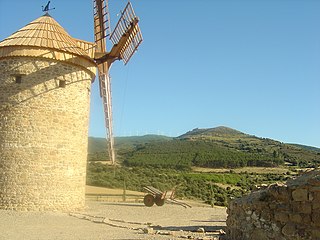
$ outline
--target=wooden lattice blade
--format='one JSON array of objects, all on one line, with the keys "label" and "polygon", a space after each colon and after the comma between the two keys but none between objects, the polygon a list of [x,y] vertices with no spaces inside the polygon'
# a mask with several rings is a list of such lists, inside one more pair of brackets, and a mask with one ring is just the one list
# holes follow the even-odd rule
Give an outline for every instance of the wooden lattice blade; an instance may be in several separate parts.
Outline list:
[{"label": "wooden lattice blade", "polygon": [[114,143],[112,113],[112,108],[111,87],[111,80],[108,74],[108,73],[103,72],[99,74],[100,94],[101,92],[101,94],[105,116],[106,137],[107,143],[107,147],[109,155],[109,157],[113,164],[115,164],[115,154]]},{"label": "wooden lattice blade", "polygon": [[93,0],[94,6],[93,5],[94,13],[94,32],[96,47],[96,52],[98,53],[102,53],[106,52],[106,38],[110,36],[111,31],[110,24],[110,16],[108,6],[108,0]]},{"label": "wooden lattice blade", "polygon": [[132,6],[130,2],[128,3],[121,15],[121,16],[115,28],[110,37],[110,39],[114,45],[109,55],[115,58],[122,59],[126,65],[127,61],[128,62],[143,40],[142,36],[141,31],[138,24],[139,20],[135,15]]}]

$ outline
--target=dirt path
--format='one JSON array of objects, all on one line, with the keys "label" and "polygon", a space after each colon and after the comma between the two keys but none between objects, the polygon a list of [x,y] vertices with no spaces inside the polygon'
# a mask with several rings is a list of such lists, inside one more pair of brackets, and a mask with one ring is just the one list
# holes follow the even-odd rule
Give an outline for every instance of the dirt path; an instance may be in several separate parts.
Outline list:
[{"label": "dirt path", "polygon": [[[88,200],[86,209],[80,212],[66,213],[21,212],[0,210],[0,239],[12,240],[55,239],[63,240],[66,239],[104,239],[108,240],[112,239],[116,240],[143,239],[180,239],[184,238],[203,239],[214,239],[220,229],[224,228],[225,224],[226,214],[225,208],[219,208],[201,207],[197,206],[190,208],[184,208],[180,206],[167,204],[161,207],[154,206],[150,208],[146,207],[141,203],[124,203],[98,202]],[[205,233],[198,233],[195,231],[204,229]]]}]

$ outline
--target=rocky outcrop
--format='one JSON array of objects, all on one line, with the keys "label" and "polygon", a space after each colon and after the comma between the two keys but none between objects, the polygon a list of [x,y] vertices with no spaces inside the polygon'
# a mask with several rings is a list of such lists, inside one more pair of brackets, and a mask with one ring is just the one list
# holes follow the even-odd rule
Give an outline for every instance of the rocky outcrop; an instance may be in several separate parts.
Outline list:
[{"label": "rocky outcrop", "polygon": [[228,215],[227,222],[227,233],[228,239],[237,240],[244,240],[248,239],[253,240],[269,240],[267,239],[288,240],[309,239],[311,240],[320,239],[320,170],[313,170],[293,180],[288,181],[287,184],[274,184],[264,189],[252,193],[248,196],[231,201],[227,211]]}]

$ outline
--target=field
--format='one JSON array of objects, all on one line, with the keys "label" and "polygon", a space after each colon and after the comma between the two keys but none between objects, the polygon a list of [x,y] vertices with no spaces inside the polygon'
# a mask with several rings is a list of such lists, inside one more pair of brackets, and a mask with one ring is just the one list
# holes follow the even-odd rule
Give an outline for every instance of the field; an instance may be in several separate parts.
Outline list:
[{"label": "field", "polygon": [[[233,172],[238,173],[247,173],[266,174],[284,174],[288,172],[292,172],[289,168],[283,167],[242,167],[244,168],[240,168],[232,169]],[[230,169],[224,168],[206,168],[196,167],[192,167],[192,171],[196,172],[211,173],[225,173],[230,172]]]},{"label": "field", "polygon": [[290,178],[294,177],[295,173],[286,169],[267,168],[255,169],[258,173],[249,170],[251,168],[222,170],[220,169],[205,169],[201,168],[196,171],[186,170],[178,170],[165,168],[131,167],[120,166],[114,167],[99,163],[90,163],[88,166],[87,183],[88,185],[112,188],[124,189],[142,192],[144,186],[152,186],[164,191],[175,188],[177,197],[184,199],[188,199],[200,201],[208,204],[220,206],[227,206],[229,200],[235,198],[239,197],[255,189],[257,185],[274,183],[275,182],[283,182]]},{"label": "field", "polygon": [[135,191],[133,191],[121,189],[115,189],[92,186],[88,186],[87,184],[86,189],[86,195],[87,199],[95,200],[99,201],[116,202],[123,202],[121,201],[130,202],[143,202],[143,198],[145,194],[146,193]]}]

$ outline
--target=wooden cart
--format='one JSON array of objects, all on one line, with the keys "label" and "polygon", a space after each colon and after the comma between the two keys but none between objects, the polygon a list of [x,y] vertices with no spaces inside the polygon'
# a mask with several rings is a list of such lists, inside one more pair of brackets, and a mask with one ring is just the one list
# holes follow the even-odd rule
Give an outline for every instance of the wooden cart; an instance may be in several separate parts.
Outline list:
[{"label": "wooden cart", "polygon": [[144,201],[145,206],[150,207],[151,207],[155,204],[154,203],[158,206],[163,206],[166,201],[173,204],[177,204],[182,206],[186,208],[187,207],[191,207],[191,206],[185,203],[178,201],[174,199],[175,195],[175,189],[174,189],[170,191],[165,191],[163,192],[151,186],[147,186],[143,188],[148,192],[146,196],[145,194]]}]

